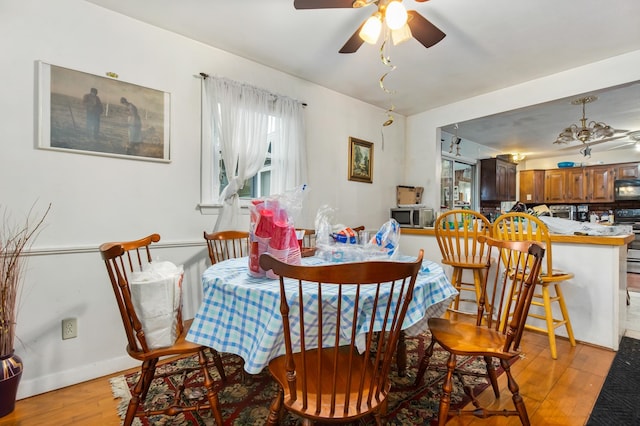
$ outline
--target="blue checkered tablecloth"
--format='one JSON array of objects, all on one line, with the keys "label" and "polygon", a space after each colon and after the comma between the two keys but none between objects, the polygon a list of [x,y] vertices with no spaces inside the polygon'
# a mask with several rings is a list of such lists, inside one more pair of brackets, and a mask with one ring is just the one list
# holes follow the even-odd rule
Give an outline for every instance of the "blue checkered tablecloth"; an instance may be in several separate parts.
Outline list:
[{"label": "blue checkered tablecloth", "polygon": [[[285,353],[282,320],[279,308],[280,303],[279,280],[251,277],[248,272],[248,257],[243,257],[220,262],[208,268],[203,274],[203,301],[194,319],[186,340],[213,348],[219,351],[236,354],[244,359],[246,371],[251,374],[257,374],[267,365],[270,360]],[[450,283],[441,266],[435,262],[424,260],[414,288],[414,295],[403,324],[403,328],[409,337],[426,331],[428,318],[442,315],[457,292]],[[320,265],[328,262],[320,258],[309,257],[302,259],[304,265]],[[328,303],[337,298],[337,294],[323,290],[323,300]],[[292,299],[297,296],[297,282],[290,280]],[[353,303],[354,294],[343,294],[343,302]],[[317,317],[317,313],[305,312],[306,323]],[[298,318],[293,318],[294,309],[289,312],[293,330]],[[400,256],[397,261],[413,261],[416,257]]]}]

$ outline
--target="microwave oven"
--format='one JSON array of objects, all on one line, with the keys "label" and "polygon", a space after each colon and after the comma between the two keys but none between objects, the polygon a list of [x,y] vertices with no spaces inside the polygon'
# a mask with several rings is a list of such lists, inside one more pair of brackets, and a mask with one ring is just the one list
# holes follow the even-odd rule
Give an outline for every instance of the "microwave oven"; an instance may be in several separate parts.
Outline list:
[{"label": "microwave oven", "polygon": [[614,180],[614,197],[616,201],[623,201],[627,200],[636,201],[640,200],[640,179],[623,179],[619,180]]},{"label": "microwave oven", "polygon": [[390,208],[390,217],[399,223],[400,227],[411,228],[421,228],[433,226],[434,218],[434,213],[433,209],[421,207],[408,207],[404,208],[400,207],[398,208]]}]

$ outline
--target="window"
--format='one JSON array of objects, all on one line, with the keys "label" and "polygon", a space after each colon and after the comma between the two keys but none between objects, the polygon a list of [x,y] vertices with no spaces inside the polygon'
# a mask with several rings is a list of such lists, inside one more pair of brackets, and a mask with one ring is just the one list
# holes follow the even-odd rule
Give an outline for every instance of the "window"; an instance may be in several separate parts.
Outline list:
[{"label": "window", "polygon": [[273,94],[261,89],[220,77],[207,77],[203,79],[202,119],[201,192],[200,209],[205,214],[217,214],[220,207],[228,212],[222,215],[233,218],[240,213],[239,207],[246,204],[248,199],[281,193],[306,182],[306,153],[304,141],[304,117],[301,103],[290,98]]},{"label": "window", "polygon": [[[238,191],[239,199],[247,199],[258,198],[270,195],[271,183],[271,175],[272,167],[271,154],[272,140],[274,135],[270,131],[270,140],[267,155],[263,166],[256,175],[249,179],[245,180],[243,188]],[[223,188],[229,184],[222,157],[220,154],[219,165],[220,171],[219,176],[220,186],[219,184],[218,195],[222,192]]]}]

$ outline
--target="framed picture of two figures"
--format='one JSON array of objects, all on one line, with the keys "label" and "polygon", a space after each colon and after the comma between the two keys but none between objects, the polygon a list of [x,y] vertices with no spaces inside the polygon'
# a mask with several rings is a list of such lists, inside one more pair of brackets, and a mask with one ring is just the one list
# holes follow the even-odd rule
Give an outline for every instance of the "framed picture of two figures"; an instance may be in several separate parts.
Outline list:
[{"label": "framed picture of two figures", "polygon": [[38,131],[37,144],[38,148],[78,153],[160,162],[170,162],[170,94],[165,92],[117,80],[117,75],[109,73],[104,77],[70,69],[38,61]]}]

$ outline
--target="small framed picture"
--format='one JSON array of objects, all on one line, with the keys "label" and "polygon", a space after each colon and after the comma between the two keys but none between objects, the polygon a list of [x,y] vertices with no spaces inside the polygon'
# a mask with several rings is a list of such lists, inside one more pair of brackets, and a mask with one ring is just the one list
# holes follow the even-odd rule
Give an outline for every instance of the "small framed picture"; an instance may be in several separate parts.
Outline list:
[{"label": "small framed picture", "polygon": [[352,181],[371,183],[373,182],[373,143],[351,137],[349,139],[349,144],[348,179]]},{"label": "small framed picture", "polygon": [[39,110],[37,147],[41,149],[160,162],[170,162],[170,97],[169,93],[117,80],[45,63],[40,61],[39,68],[38,106]]}]

